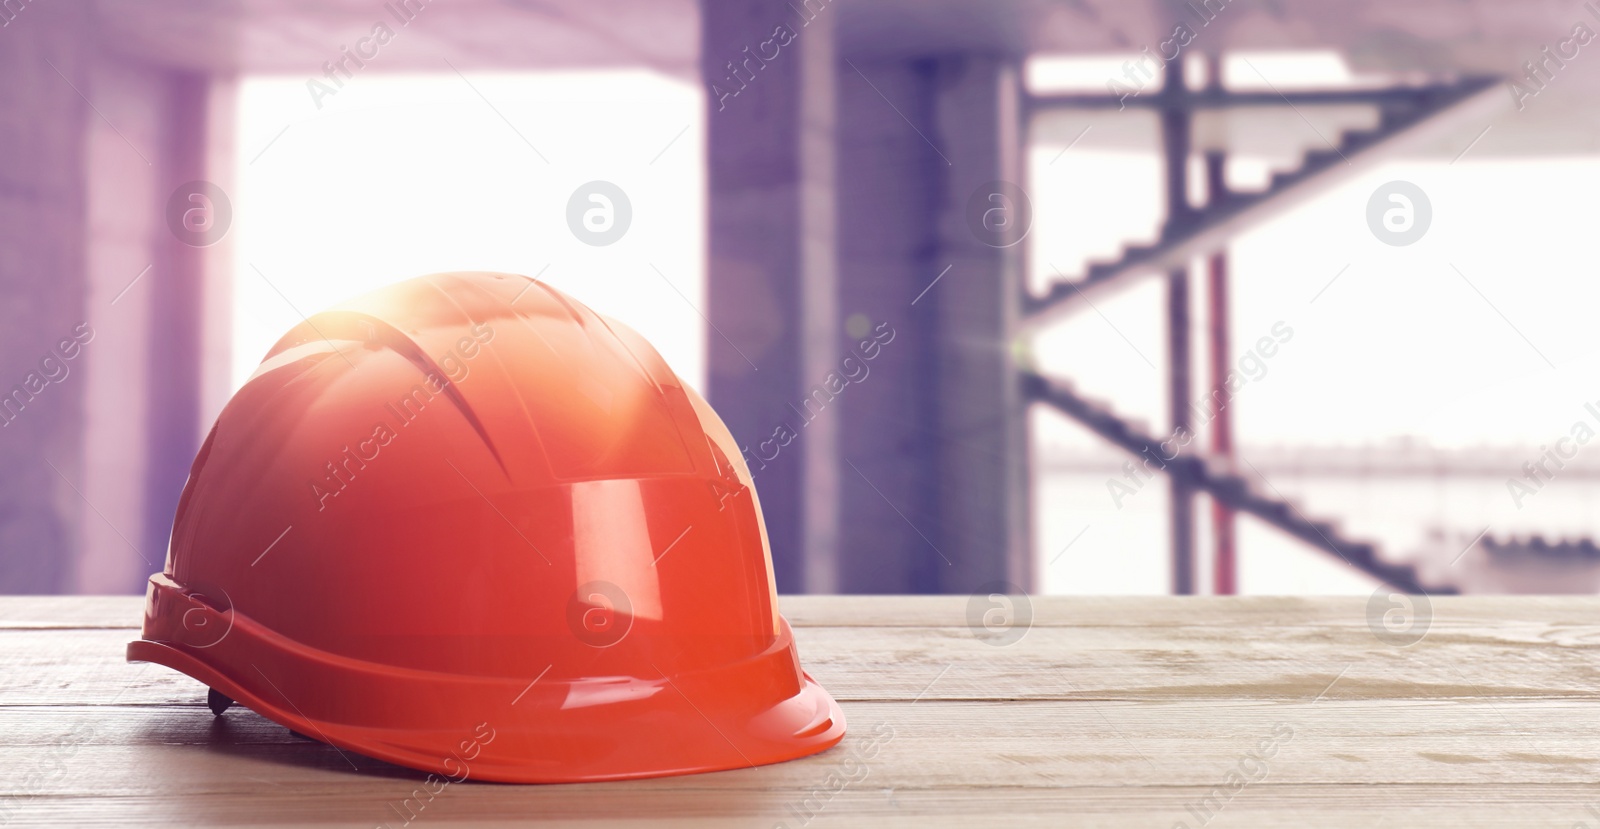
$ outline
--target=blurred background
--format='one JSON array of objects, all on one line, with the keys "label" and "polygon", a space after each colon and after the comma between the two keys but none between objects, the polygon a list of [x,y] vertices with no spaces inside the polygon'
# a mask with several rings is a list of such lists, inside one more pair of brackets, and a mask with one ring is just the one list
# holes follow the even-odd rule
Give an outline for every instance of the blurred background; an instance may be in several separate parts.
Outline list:
[{"label": "blurred background", "polygon": [[[1592,338],[1594,188],[1600,184],[1600,6],[1574,2],[1223,0],[613,0],[348,0],[312,5],[246,0],[4,0],[0,15],[0,462],[0,593],[133,593],[160,566],[187,467],[216,414],[279,335],[309,314],[387,283],[442,270],[498,270],[535,276],[639,330],[725,417],[755,474],[783,593],[1297,593],[1600,592],[1600,443],[1600,367]],[[569,210],[603,189],[616,233],[598,234]]]}]

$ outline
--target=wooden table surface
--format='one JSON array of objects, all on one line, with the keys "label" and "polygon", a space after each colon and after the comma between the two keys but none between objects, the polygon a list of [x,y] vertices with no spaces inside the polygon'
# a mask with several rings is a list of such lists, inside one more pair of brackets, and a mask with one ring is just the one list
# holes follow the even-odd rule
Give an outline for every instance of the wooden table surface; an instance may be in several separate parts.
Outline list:
[{"label": "wooden table surface", "polygon": [[[721,827],[932,826],[1345,827],[1600,826],[1600,673],[1595,599],[1453,596],[1433,599],[1431,622],[1393,617],[1394,630],[1370,623],[1367,598],[1032,598],[1030,624],[996,632],[970,627],[967,597],[785,597],[782,608],[796,628],[804,664],[842,703],[850,728],[842,745],[817,756],[760,768],[634,782],[536,786],[463,783],[444,788],[410,823],[421,826],[555,824]],[[354,770],[336,752],[237,707],[215,720],[205,707],[203,685],[163,667],[122,661],[140,615],[139,598],[0,598],[0,826],[257,824],[403,826],[397,806],[423,775],[359,756]]]}]

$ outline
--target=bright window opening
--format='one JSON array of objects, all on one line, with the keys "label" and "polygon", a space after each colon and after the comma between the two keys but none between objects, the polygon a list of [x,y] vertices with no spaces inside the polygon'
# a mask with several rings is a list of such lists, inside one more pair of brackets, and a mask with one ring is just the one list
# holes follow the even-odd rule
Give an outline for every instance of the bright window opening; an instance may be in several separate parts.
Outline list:
[{"label": "bright window opening", "polygon": [[[688,384],[705,389],[704,238],[703,91],[690,83],[639,70],[571,73],[359,76],[317,106],[299,77],[255,77],[242,81],[239,99],[232,377],[235,388],[243,384],[272,344],[305,316],[390,283],[433,272],[486,269],[534,276],[640,331]],[[568,223],[567,202],[580,184],[608,180],[624,192],[633,214],[626,233],[608,245],[581,242]]]}]

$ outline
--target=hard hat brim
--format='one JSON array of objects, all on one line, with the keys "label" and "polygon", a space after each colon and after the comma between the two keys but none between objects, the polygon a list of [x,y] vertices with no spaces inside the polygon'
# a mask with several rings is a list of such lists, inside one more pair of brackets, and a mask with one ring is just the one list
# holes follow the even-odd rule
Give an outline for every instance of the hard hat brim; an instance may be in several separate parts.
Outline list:
[{"label": "hard hat brim", "polygon": [[[155,662],[190,676],[274,722],[337,747],[458,782],[468,779],[513,783],[561,783],[646,778],[761,766],[822,752],[840,741],[845,731],[845,715],[830,695],[798,667],[791,630],[785,621],[771,647],[750,660],[710,672],[651,677],[592,677],[571,681],[460,676],[360,662],[287,641],[230,610],[226,638],[205,648],[163,637],[160,620],[126,648],[129,662]],[[166,589],[152,581],[152,592]]]}]

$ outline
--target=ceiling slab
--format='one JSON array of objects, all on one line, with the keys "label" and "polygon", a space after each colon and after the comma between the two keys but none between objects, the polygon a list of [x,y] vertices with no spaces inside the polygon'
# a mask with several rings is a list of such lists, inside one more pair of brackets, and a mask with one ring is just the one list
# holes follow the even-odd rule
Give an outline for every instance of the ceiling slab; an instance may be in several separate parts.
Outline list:
[{"label": "ceiling slab", "polygon": [[[1212,0],[1205,15],[1203,0],[827,0],[821,14],[836,14],[841,55],[857,61],[893,60],[965,52],[1009,55],[1158,52],[1180,24],[1193,34],[1189,48],[1209,51],[1331,49],[1341,52],[1356,72],[1413,81],[1424,75],[1493,74],[1520,79],[1525,64],[1568,38],[1579,21],[1600,33],[1600,18],[1581,3],[1552,0],[1340,0]],[[695,0],[410,0],[419,11],[404,27],[391,15],[400,0],[331,0],[327,2],[251,0],[95,0],[104,47],[136,60],[206,72],[322,75],[324,66],[382,22],[396,33],[364,71],[461,71],[644,68],[696,81],[700,22]],[[1595,153],[1600,144],[1600,43],[1562,67],[1544,90],[1520,103],[1508,85],[1505,112],[1492,121],[1473,153]],[[772,0],[777,18],[794,13],[783,0]],[[1452,137],[1439,145],[1442,152],[1457,143]]]}]

